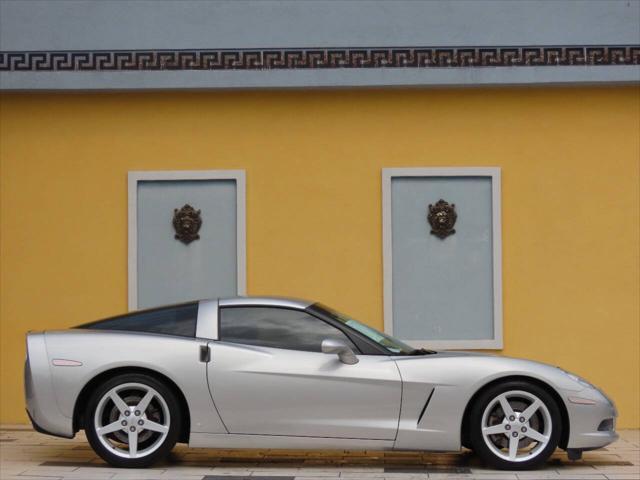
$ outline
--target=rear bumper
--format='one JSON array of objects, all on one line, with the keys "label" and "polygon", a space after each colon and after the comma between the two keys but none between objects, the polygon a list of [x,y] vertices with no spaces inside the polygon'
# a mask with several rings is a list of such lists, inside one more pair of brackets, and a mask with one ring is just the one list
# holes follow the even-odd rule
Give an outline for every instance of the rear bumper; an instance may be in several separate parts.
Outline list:
[{"label": "rear bumper", "polygon": [[36,431],[43,434],[64,438],[73,438],[73,435],[70,436],[64,435],[49,431],[40,426],[33,418],[30,413],[28,409],[26,411],[30,421],[35,431]]},{"label": "rear bumper", "polygon": [[24,382],[27,412],[35,430],[46,434],[68,438],[74,438],[74,433],[72,419],[64,416],[58,407],[54,392],[45,342],[44,334],[28,334],[27,339],[27,356],[24,371]]}]

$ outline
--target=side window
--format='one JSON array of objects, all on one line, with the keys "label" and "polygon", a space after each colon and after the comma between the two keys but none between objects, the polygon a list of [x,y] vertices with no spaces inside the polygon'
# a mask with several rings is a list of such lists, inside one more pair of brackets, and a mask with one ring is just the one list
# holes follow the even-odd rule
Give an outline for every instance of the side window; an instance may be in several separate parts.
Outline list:
[{"label": "side window", "polygon": [[164,334],[189,337],[195,337],[198,309],[198,302],[142,311],[82,325],[75,328],[107,330],[132,331]]},{"label": "side window", "polygon": [[220,340],[227,342],[268,347],[313,352],[321,352],[321,344],[324,339],[340,339],[356,351],[358,350],[343,332],[323,321],[303,311],[289,309],[269,307],[228,307],[220,309]]}]

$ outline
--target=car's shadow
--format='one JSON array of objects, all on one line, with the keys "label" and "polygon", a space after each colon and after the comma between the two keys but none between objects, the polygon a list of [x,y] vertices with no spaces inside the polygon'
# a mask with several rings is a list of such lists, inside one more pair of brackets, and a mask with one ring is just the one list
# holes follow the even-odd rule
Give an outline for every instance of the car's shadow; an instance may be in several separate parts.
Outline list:
[{"label": "car's shadow", "polygon": [[[162,463],[167,467],[180,465],[184,466],[209,465],[213,464],[222,469],[241,469],[265,471],[283,469],[336,470],[363,471],[374,470],[389,473],[423,474],[428,473],[471,473],[471,469],[476,470],[493,470],[483,464],[479,457],[469,450],[457,453],[357,451],[331,452],[305,451],[234,450],[184,449],[179,447]],[[633,466],[631,462],[619,460],[618,457],[602,451],[585,454],[584,458],[578,461],[568,461],[565,452],[558,450],[542,469],[564,469],[568,471],[593,467],[622,466]]]}]

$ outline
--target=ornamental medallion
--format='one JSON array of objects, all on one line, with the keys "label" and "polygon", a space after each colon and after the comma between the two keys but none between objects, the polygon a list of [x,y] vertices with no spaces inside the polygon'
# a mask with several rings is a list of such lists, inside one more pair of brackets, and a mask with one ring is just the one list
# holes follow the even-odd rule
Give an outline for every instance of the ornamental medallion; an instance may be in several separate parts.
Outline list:
[{"label": "ornamental medallion", "polygon": [[200,237],[198,233],[202,225],[201,210],[196,210],[188,204],[185,204],[181,209],[174,209],[173,225],[176,232],[175,239],[179,240],[187,245],[193,241],[199,239]]},{"label": "ornamental medallion", "polygon": [[441,199],[434,205],[429,204],[427,218],[432,229],[430,233],[437,236],[442,239],[455,233],[454,227],[457,217],[455,210],[455,204],[450,204],[442,199]]}]

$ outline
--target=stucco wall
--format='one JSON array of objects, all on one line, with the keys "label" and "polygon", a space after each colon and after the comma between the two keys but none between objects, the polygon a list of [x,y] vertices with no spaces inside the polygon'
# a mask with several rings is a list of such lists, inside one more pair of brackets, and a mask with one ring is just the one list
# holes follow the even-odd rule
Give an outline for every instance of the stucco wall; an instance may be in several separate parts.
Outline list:
[{"label": "stucco wall", "polygon": [[640,148],[638,134],[640,95],[635,87],[614,88],[210,93],[138,94],[3,95],[0,106],[1,230],[0,348],[1,352],[0,422],[25,422],[21,375],[24,358],[24,333],[30,329],[65,328],[127,309],[127,170],[245,169],[247,174],[247,235],[248,293],[289,295],[320,300],[382,329],[381,168],[413,166],[501,166],[503,179],[504,347],[500,354],[526,357],[558,365],[588,378],[611,394],[621,410],[620,427],[639,427],[639,170]]}]

